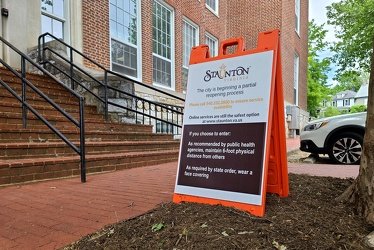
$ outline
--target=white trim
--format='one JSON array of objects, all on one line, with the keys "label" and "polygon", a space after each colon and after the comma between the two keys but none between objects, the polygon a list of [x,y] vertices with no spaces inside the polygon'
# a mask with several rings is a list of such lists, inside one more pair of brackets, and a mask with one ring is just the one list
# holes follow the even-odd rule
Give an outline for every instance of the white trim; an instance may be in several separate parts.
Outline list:
[{"label": "white trim", "polygon": [[[83,36],[82,31],[83,27],[82,16],[82,1],[70,1],[70,5],[69,9],[70,11],[69,15],[70,15],[69,21],[70,23],[69,28],[70,26],[70,30],[69,34],[75,38],[70,41],[70,45],[79,51],[83,51]],[[75,62],[77,62],[83,65],[83,57],[80,57],[80,56],[75,58]]]},{"label": "white trim", "polygon": [[41,13],[40,19],[41,21],[41,26],[40,26],[42,29],[42,16],[45,16],[50,18],[61,22],[63,26],[62,28],[63,36],[63,41],[67,43],[68,44],[70,44],[70,0],[63,0],[64,15],[63,17],[59,16],[56,15],[51,12],[44,10],[41,8],[40,7]]},{"label": "white trim", "polygon": [[174,91],[175,91],[175,85],[173,89],[173,85],[172,87],[167,87],[169,86],[164,85],[154,82],[153,84],[154,86],[169,90]]},{"label": "white trim", "polygon": [[[153,0],[152,5],[154,1],[155,2],[156,2],[163,6],[170,11],[171,16],[170,17],[171,22],[170,23],[170,35],[171,39],[170,50],[170,59],[169,59],[162,57],[162,59],[166,59],[166,60],[170,61],[171,65],[170,79],[171,77],[170,87],[157,83],[153,82],[153,85],[161,87],[167,89],[174,90],[175,92],[175,24],[174,19],[175,13],[175,9],[171,6],[162,0]],[[153,56],[155,56],[159,57],[159,55],[155,54],[152,49],[152,59],[153,61]],[[153,66],[152,68],[152,82],[153,80]],[[152,24],[152,31],[153,29],[153,22]],[[152,14],[153,16],[153,11]]]},{"label": "white trim", "polygon": [[66,12],[65,16],[66,18],[65,24],[63,28],[64,30],[64,39],[67,44],[70,44],[71,40],[70,39],[70,7],[69,9],[70,4],[70,0],[64,0],[64,8]]},{"label": "white trim", "polygon": [[137,59],[138,65],[137,64],[138,70],[138,78],[137,78],[141,83],[142,81],[142,64],[143,66],[142,59],[142,33],[141,12],[142,8],[141,4],[141,0],[137,0],[137,6],[139,6],[137,9],[137,28],[138,26],[137,32],[138,36],[137,34],[138,41],[139,41],[137,45],[138,47]]},{"label": "white trim", "polygon": [[[137,22],[137,31],[136,29],[137,37],[137,45],[131,44],[112,35],[110,31],[110,12],[109,15],[109,46],[110,64],[110,68],[112,71],[112,67],[113,61],[112,63],[111,43],[112,39],[129,46],[136,48],[137,52],[136,51],[137,65],[136,72],[137,70],[137,75],[136,77],[129,75],[125,75],[128,77],[133,80],[142,81],[142,50],[141,19],[141,0],[136,0],[136,4],[137,6],[136,10],[137,16],[136,14]],[[108,1],[109,9],[110,11],[110,1]]]},{"label": "white trim", "polygon": [[211,12],[217,16],[219,16],[219,0],[214,0],[215,2],[215,9],[211,8],[206,2],[205,4],[206,8],[211,11]]},{"label": "white trim", "polygon": [[[192,46],[197,46],[199,43],[199,26],[188,18],[184,16],[183,17],[183,21],[182,28],[184,32],[184,22],[185,22],[192,26],[196,29],[196,43]],[[184,66],[184,63],[182,59],[182,67],[188,69],[188,66]],[[184,46],[184,34],[181,35],[183,35],[182,40],[182,46]],[[182,56],[184,57],[183,51],[182,53],[183,54]]]},{"label": "white trim", "polygon": [[[210,53],[211,58],[212,57],[214,57],[218,55],[219,41],[216,37],[207,32],[205,34],[205,44],[206,42],[206,37],[208,37],[210,39],[215,41],[215,46],[214,50],[216,51],[216,54],[212,55],[214,54]],[[210,47],[210,51],[211,53],[211,49]]]},{"label": "white trim", "polygon": [[294,56],[294,90],[294,104],[297,105],[298,105],[299,101],[298,99],[299,87],[298,88],[299,82],[299,66],[300,60],[299,56],[295,51]]},{"label": "white trim", "polygon": [[[186,43],[186,37],[185,30],[186,32],[185,26],[189,26],[194,33],[195,34],[192,34],[194,38],[195,39],[193,44],[188,44],[188,46],[191,46],[191,49],[199,44],[199,26],[188,18],[184,16],[183,15],[182,34],[182,45],[183,49],[182,50],[182,73],[181,77],[182,87],[182,91],[185,92],[187,87],[188,71],[191,52],[192,51],[185,51]],[[185,71],[187,71],[187,79],[185,76]],[[188,59],[187,63],[184,59]]]},{"label": "white trim", "polygon": [[[298,35],[300,34],[300,0],[295,0],[295,30]],[[296,21],[298,25],[296,27]]]}]

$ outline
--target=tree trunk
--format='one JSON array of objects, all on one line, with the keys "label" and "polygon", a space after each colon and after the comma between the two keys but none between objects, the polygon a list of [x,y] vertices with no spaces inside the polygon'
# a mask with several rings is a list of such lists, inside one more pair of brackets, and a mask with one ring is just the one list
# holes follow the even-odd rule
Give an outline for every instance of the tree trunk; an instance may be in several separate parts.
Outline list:
[{"label": "tree trunk", "polygon": [[371,60],[371,68],[368,92],[367,115],[366,126],[364,140],[363,152],[361,158],[361,163],[358,177],[356,179],[352,185],[338,198],[338,200],[352,202],[354,203],[358,213],[370,224],[374,225],[374,39],[373,41],[373,52]]}]

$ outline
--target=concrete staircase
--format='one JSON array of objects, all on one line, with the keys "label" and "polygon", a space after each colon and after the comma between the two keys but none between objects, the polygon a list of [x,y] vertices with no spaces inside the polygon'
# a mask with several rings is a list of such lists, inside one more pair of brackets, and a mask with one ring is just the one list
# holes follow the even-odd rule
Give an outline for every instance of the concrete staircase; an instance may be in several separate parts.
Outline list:
[{"label": "concrete staircase", "polygon": [[[0,186],[67,177],[80,176],[80,156],[56,135],[41,121],[29,111],[26,129],[22,125],[22,110],[20,102],[9,93],[4,87],[0,84]],[[173,140],[173,135],[167,134],[153,134],[151,125],[126,124],[105,121],[104,116],[98,113],[95,106],[85,106],[86,169],[86,174],[111,171],[176,161],[178,157],[179,141]],[[28,89],[27,94],[27,100],[32,106],[76,145],[79,145],[79,129],[36,93]],[[40,75],[28,74],[26,78],[75,118],[79,120],[78,105],[78,100],[61,86],[53,80]],[[20,95],[21,91],[21,81],[4,68],[0,68],[0,78],[10,86]]]}]

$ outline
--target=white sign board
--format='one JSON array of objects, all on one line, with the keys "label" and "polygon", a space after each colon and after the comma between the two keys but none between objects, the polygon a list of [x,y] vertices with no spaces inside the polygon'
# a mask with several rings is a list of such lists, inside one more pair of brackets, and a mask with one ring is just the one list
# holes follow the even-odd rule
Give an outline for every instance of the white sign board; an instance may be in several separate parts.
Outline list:
[{"label": "white sign board", "polygon": [[183,130],[178,167],[175,193],[251,204],[261,205],[263,192],[265,153],[268,124],[272,75],[273,51],[268,51],[190,65],[184,116]]}]

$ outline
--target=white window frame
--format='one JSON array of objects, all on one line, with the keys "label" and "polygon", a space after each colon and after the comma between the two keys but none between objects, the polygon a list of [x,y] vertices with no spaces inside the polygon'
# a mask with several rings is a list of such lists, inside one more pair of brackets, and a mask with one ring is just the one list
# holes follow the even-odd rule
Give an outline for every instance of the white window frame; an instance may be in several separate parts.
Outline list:
[{"label": "white window frame", "polygon": [[215,14],[218,15],[219,5],[219,0],[212,0],[210,1],[214,1],[213,4],[213,5],[207,3],[209,1],[206,1],[206,6],[207,8]]},{"label": "white window frame", "polygon": [[[173,7],[172,7],[163,1],[161,0],[152,0],[152,5],[154,1],[170,11],[170,59],[157,54],[152,51],[152,59],[153,61],[153,57],[157,57],[163,60],[170,62],[171,67],[170,72],[170,79],[171,77],[170,87],[153,81],[153,65],[152,68],[152,77],[153,85],[161,87],[166,89],[175,90],[175,42],[174,44],[175,38],[175,34],[174,27],[175,29],[174,18],[175,12]],[[153,31],[153,23],[152,25],[152,33]],[[153,16],[153,11],[152,14]]]},{"label": "white window frame", "polygon": [[[58,16],[48,11],[44,10],[41,7],[41,20],[43,15],[44,16],[59,21],[63,23],[63,30],[62,28],[63,36],[63,41],[67,43],[68,44],[70,44],[70,7],[69,9],[70,4],[70,0],[63,0],[64,2],[64,17]],[[54,35],[51,31],[52,35]],[[43,32],[42,29],[41,32]]]},{"label": "white window frame", "polygon": [[[205,42],[209,47],[210,57],[214,57],[218,55],[218,39],[212,35],[208,33],[205,33]],[[213,47],[212,45],[213,43]]]},{"label": "white window frame", "polygon": [[[190,56],[192,48],[193,47],[198,45],[199,41],[199,26],[194,23],[187,18],[185,16],[183,19],[183,50],[182,69],[182,82],[184,85],[184,80],[183,76],[184,72],[183,71],[187,70],[188,72]],[[188,25],[194,29],[194,38],[193,36],[194,41],[192,41],[192,44],[187,44],[186,35],[186,25]],[[188,47],[189,49],[186,48]]]},{"label": "white window frame", "polygon": [[[131,47],[136,48],[136,56],[137,60],[136,71],[137,72],[135,77],[131,75],[125,75],[130,78],[141,81],[142,79],[142,48],[141,44],[142,38],[141,33],[141,0],[136,0],[136,7],[137,5],[136,11],[137,16],[136,14],[137,21],[136,19],[137,31],[137,44],[135,45],[133,44],[123,40],[118,37],[113,35],[111,31],[111,26],[110,29],[110,39],[109,43],[111,48],[112,39],[118,42]],[[113,71],[112,53],[110,53],[110,67]],[[110,6],[111,4],[109,0],[109,9],[110,11]],[[110,21],[110,14],[109,16],[109,23]],[[122,66],[125,67],[127,66]]]},{"label": "white window frame", "polygon": [[299,75],[299,56],[295,51],[294,58],[294,104],[297,105],[298,105],[298,95]]},{"label": "white window frame", "polygon": [[300,34],[300,0],[295,0],[295,30],[298,35]]}]

